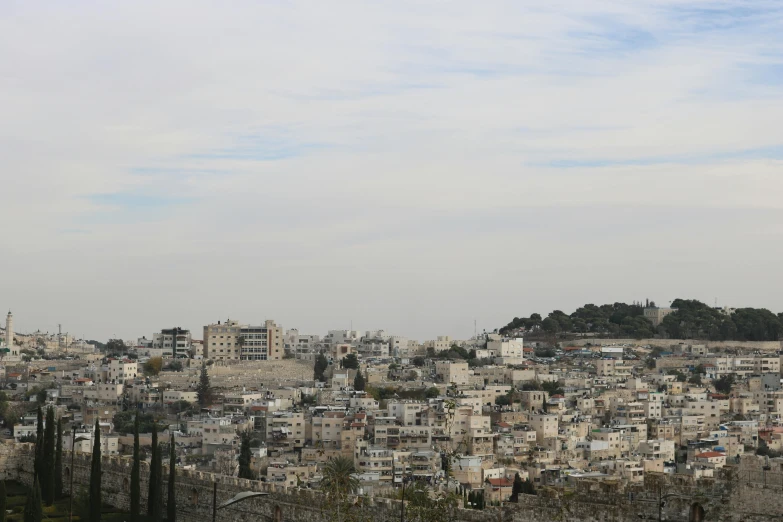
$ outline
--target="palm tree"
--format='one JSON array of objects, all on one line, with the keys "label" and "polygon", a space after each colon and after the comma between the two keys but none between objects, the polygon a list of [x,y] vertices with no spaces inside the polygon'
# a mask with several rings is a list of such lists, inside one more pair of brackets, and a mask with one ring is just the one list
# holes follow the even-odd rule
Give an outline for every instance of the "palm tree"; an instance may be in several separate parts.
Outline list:
[{"label": "palm tree", "polygon": [[341,457],[331,458],[325,465],[323,471],[323,478],[321,482],[321,487],[326,493],[334,498],[337,508],[337,521],[341,520],[340,515],[340,506],[346,496],[355,492],[359,489],[359,481],[353,475],[357,472],[352,459],[340,456]]},{"label": "palm tree", "polygon": [[351,458],[340,456],[341,457],[332,458],[325,464],[323,472],[322,489],[328,493],[344,496],[353,493],[359,489],[359,480],[353,476],[357,471]]}]

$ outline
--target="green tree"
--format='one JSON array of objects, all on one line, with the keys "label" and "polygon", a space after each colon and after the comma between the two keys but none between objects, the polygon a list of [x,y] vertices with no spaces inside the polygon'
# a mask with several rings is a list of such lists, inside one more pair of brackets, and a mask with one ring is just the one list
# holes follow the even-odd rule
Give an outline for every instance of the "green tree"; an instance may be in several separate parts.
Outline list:
[{"label": "green tree", "polygon": [[34,476],[37,477],[41,476],[43,470],[44,452],[44,429],[43,412],[40,404],[37,409],[36,441],[34,467]]},{"label": "green tree", "polygon": [[252,455],[250,444],[250,434],[244,431],[241,435],[241,440],[240,451],[238,460],[239,464],[239,470],[238,474],[239,478],[255,480],[255,475],[251,467]]},{"label": "green tree", "polygon": [[139,415],[137,411],[135,418],[134,427],[133,462],[132,463],[130,491],[130,502],[131,522],[140,522],[140,503],[141,499],[140,486],[140,451],[139,428]]},{"label": "green tree", "polygon": [[428,388],[425,393],[425,397],[429,399],[430,398],[437,398],[440,394],[440,390],[436,387],[432,387]]},{"label": "green tree", "polygon": [[495,398],[495,404],[501,406],[509,406],[511,403],[511,398],[507,394],[505,395],[500,395]]},{"label": "green tree", "polygon": [[42,468],[43,472],[41,477],[42,493],[43,499],[47,506],[51,506],[55,498],[55,476],[54,472],[56,439],[55,438],[56,426],[54,416],[54,408],[47,408],[46,421],[44,436],[44,448]]},{"label": "green tree", "polygon": [[162,357],[151,357],[148,361],[144,363],[143,368],[144,372],[148,375],[157,376],[162,369],[163,361]]},{"label": "green tree", "polygon": [[101,466],[101,454],[100,431],[99,420],[96,418],[92,456],[89,491],[89,522],[100,522],[101,518],[101,507],[102,503],[101,496],[101,477],[102,473]]},{"label": "green tree", "polygon": [[713,384],[716,390],[717,391],[724,394],[728,394],[730,393],[735,381],[735,374],[728,374],[722,376],[718,379],[713,382]]},{"label": "green tree", "polygon": [[199,405],[202,407],[206,407],[212,403],[212,390],[206,364],[202,363],[201,373],[198,386],[197,387],[197,394]]},{"label": "green tree", "polygon": [[346,369],[359,369],[359,362],[358,358],[356,354],[351,353],[342,359],[342,367]]},{"label": "green tree", "polygon": [[345,496],[354,493],[359,487],[359,481],[353,476],[356,472],[352,459],[340,456],[329,459],[324,467],[321,487],[325,492],[339,496]]},{"label": "green tree", "polygon": [[0,522],[6,522],[6,508],[7,504],[6,497],[6,493],[5,480],[0,480]]},{"label": "green tree", "polygon": [[156,444],[153,463],[151,472],[155,474],[155,484],[156,486],[152,496],[152,509],[150,517],[151,522],[162,522],[163,516],[162,482],[162,450],[160,446]]},{"label": "green tree", "polygon": [[25,522],[41,522],[43,517],[40,485],[37,477],[35,477],[31,493],[28,495],[26,504],[24,509],[23,520]]},{"label": "green tree", "polygon": [[364,391],[365,389],[366,383],[361,371],[357,370],[353,385],[355,391]]},{"label": "green tree", "polygon": [[352,475],[357,472],[352,459],[341,456],[329,459],[325,465],[323,471],[323,477],[321,483],[322,490],[328,495],[330,502],[336,507],[337,515],[337,521],[341,520],[340,512],[348,496],[356,491],[359,487],[359,481]]},{"label": "green tree", "polygon": [[426,363],[426,359],[421,356],[417,356],[413,358],[412,362],[415,366],[419,367],[423,367]]},{"label": "green tree", "polygon": [[512,485],[512,489],[511,502],[518,502],[519,494],[523,492],[524,484],[519,474],[520,473],[515,473],[514,480]]},{"label": "green tree", "polygon": [[156,495],[160,488],[157,478],[156,467],[156,455],[159,451],[158,442],[157,425],[153,423],[152,432],[151,456],[150,463],[150,473],[148,483],[148,500],[147,513],[148,517],[152,518],[154,509]]},{"label": "green tree", "polygon": [[172,432],[170,439],[169,471],[168,489],[167,508],[167,522],[176,522],[176,498],[175,487],[176,465],[176,452],[174,435]]},{"label": "green tree", "polygon": [[54,466],[54,491],[55,499],[58,500],[62,498],[63,494],[63,485],[62,478],[63,472],[62,465],[63,443],[63,438],[62,419],[58,417],[56,429],[55,461]]},{"label": "green tree", "polygon": [[315,359],[314,370],[314,379],[321,382],[325,382],[326,378],[324,374],[328,366],[328,362],[326,358],[323,354],[319,354]]},{"label": "green tree", "polygon": [[691,384],[698,385],[698,386],[702,385],[702,382],[701,375],[697,373],[695,373],[689,378],[688,382]]},{"label": "green tree", "polygon": [[121,355],[123,354],[128,350],[123,340],[119,339],[110,339],[105,346],[106,353],[114,355]]}]

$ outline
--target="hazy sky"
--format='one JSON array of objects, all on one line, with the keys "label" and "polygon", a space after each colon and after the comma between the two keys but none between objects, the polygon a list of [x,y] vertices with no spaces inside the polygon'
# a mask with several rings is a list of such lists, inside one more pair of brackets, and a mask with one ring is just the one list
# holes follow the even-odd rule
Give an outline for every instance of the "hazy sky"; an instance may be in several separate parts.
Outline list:
[{"label": "hazy sky", "polygon": [[229,317],[254,324],[268,318],[310,334],[339,328],[383,329],[421,340],[440,335],[459,337],[501,326],[515,316],[598,303],[650,298],[662,304],[680,296],[728,305],[783,309],[783,1],[732,1],[639,0],[455,1],[293,1],[37,2],[0,0],[0,214],[4,239],[0,244],[0,307],[14,309],[17,331],[62,329],[87,338],[134,338],[170,326],[190,327],[198,339],[204,324]]}]

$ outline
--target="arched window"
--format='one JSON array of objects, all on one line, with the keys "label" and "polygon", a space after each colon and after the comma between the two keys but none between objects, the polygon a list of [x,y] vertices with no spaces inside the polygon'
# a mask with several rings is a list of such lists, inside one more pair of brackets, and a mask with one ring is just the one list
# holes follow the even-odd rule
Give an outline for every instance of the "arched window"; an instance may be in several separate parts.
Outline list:
[{"label": "arched window", "polygon": [[191,492],[191,501],[192,505],[197,506],[199,501],[198,489],[193,488]]},{"label": "arched window", "polygon": [[282,516],[282,511],[280,507],[279,506],[275,506],[274,515],[274,521],[277,522],[281,522],[283,521]]}]

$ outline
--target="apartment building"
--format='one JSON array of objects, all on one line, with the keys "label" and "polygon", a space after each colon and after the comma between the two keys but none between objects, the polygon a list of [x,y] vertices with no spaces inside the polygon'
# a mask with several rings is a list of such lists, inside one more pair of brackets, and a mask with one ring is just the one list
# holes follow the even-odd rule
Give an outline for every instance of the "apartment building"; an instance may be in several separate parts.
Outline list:
[{"label": "apartment building", "polygon": [[192,355],[192,340],[190,331],[177,327],[169,329],[162,329],[160,333],[153,334],[153,349],[163,350],[164,356],[179,358],[190,358]]},{"label": "apartment building", "polygon": [[239,360],[245,361],[278,360],[283,358],[285,347],[282,328],[276,325],[273,320],[266,320],[263,326],[254,326],[242,325],[235,321],[230,320],[223,323],[212,324],[204,327],[204,357],[210,359],[218,361]]},{"label": "apartment building", "polygon": [[523,338],[514,338],[516,339],[493,340],[487,342],[487,349],[495,359],[496,364],[522,364],[524,357]]},{"label": "apartment building", "polygon": [[138,362],[127,359],[111,359],[107,367],[107,380],[122,383],[136,379],[139,375],[138,366]]},{"label": "apartment building", "polygon": [[448,384],[465,385],[469,384],[469,367],[467,362],[441,361],[437,361],[435,365],[436,373],[436,378],[442,382]]}]

